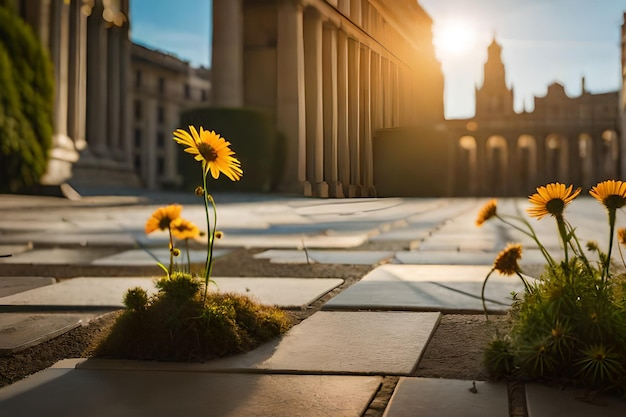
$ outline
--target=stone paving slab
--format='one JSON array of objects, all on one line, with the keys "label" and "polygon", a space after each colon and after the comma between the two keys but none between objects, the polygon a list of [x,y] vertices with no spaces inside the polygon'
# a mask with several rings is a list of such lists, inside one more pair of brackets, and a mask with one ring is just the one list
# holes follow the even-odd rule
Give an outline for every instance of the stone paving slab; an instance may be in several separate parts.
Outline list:
[{"label": "stone paving slab", "polygon": [[37,246],[38,244],[53,245],[69,245],[92,246],[104,246],[133,247],[136,243],[135,238],[130,234],[115,232],[117,233],[72,233],[50,232],[42,233],[27,233],[0,235],[0,243],[5,244],[18,244],[31,242]]},{"label": "stone paving slab", "polygon": [[[419,250],[415,251],[400,251],[395,253],[394,263],[425,265],[492,265],[498,255],[498,252],[462,251],[424,250]],[[522,258],[519,263],[522,268],[526,265],[544,264],[547,262],[538,250],[523,250],[522,254]]]},{"label": "stone paving slab", "polygon": [[33,313],[0,313],[0,355],[24,349],[55,337],[81,325],[83,323],[97,317],[97,314],[87,315],[83,314],[61,313],[31,314]]},{"label": "stone paving slab", "polygon": [[[200,365],[193,365],[194,369],[225,372],[249,371],[281,373],[324,374],[357,374],[410,375],[417,365],[428,342],[440,319],[440,313],[388,312],[363,312],[318,312],[292,328],[281,338],[266,344],[248,353],[207,362]],[[154,362],[128,361],[117,361],[117,366],[129,369],[154,369],[161,370],[184,369],[191,365]],[[84,365],[97,368],[110,366],[110,361],[96,359],[87,361]]]},{"label": "stone paving slab", "polygon": [[454,417],[458,416],[469,417],[509,417],[509,409],[507,385],[479,381],[475,382],[476,393],[469,390],[474,388],[473,381],[401,377],[382,417]]},{"label": "stone paving slab", "polygon": [[362,232],[357,233],[351,232],[330,232],[316,235],[291,234],[283,235],[274,235],[270,234],[262,235],[245,235],[225,234],[218,244],[221,247],[266,248],[294,248],[299,249],[304,247],[309,248],[349,248],[359,246],[367,241],[368,237],[368,233]]},{"label": "stone paving slab", "polygon": [[414,247],[422,251],[434,250],[457,251],[494,251],[504,246],[492,237],[475,237],[469,240],[467,234],[457,238],[453,235],[447,236],[436,235],[423,240]]},{"label": "stone paving slab", "polygon": [[0,258],[0,263],[15,264],[40,265],[86,265],[99,258],[108,256],[118,250],[99,248],[92,248],[62,248],[40,249],[33,250],[21,253],[11,257],[5,258]]},{"label": "stone paving slab", "polygon": [[525,389],[528,417],[589,417],[593,416],[612,417],[622,417],[626,415],[626,401],[618,398],[605,396],[598,393],[591,399],[585,400],[585,393],[581,391],[577,391],[570,389],[565,390],[537,384],[526,384]]},{"label": "stone paving slab", "polygon": [[[135,249],[122,252],[109,256],[97,259],[91,262],[93,265],[120,266],[144,266],[155,265],[158,261],[165,265],[169,265],[169,258],[170,254],[169,249],[164,249]],[[189,259],[192,264],[199,263],[204,263],[206,260],[206,249],[190,249],[189,254]],[[187,252],[181,248],[181,255],[175,259],[175,263],[183,265],[187,265]],[[213,249],[213,259],[230,253],[230,250],[222,249]]]},{"label": "stone paving slab", "polygon": [[[487,266],[447,265],[403,265],[391,264],[378,267],[369,273],[360,281],[340,293],[323,306],[324,310],[337,309],[371,309],[464,312],[483,312],[481,297],[481,290],[484,279],[491,269]],[[511,305],[510,295],[512,291],[519,293],[525,291],[520,278],[502,276],[495,272],[491,275],[485,290],[488,310],[494,312],[505,312]]]},{"label": "stone paving slab", "polygon": [[273,263],[288,263],[305,264],[310,263],[333,264],[373,265],[393,257],[394,252],[388,251],[353,251],[331,250],[282,250],[272,249],[256,254],[253,258],[260,259],[268,259]]},{"label": "stone paving slab", "polygon": [[4,256],[9,255],[14,256],[20,253],[25,252],[32,249],[32,244],[22,244],[18,245],[0,245],[0,256]]},{"label": "stone paving slab", "polygon": [[[71,306],[75,307],[86,306],[124,308],[122,300],[127,290],[134,287],[142,287],[150,294],[156,294],[155,279],[142,277],[81,277],[62,281],[57,284],[39,288],[0,298],[0,305],[27,306]],[[343,283],[343,279],[273,278],[247,278],[215,277],[218,289],[224,292],[234,292],[248,295],[265,304],[274,304],[284,308],[304,306],[316,300],[320,297]]]},{"label": "stone paving slab", "polygon": [[308,417],[328,416],[339,417],[360,417],[365,410],[382,382],[382,377],[373,376],[224,374],[199,372],[163,371],[128,371],[76,369],[57,367],[43,371],[7,387],[0,389],[0,415],[16,417],[46,416],[51,417],[128,417],[177,416],[193,417],[197,416],[226,417],[291,417],[295,416]]},{"label": "stone paving slab", "polygon": [[37,277],[20,276],[16,277],[0,277],[0,297],[2,297],[18,293],[47,285],[56,284],[56,279],[49,277]]},{"label": "stone paving slab", "polygon": [[379,242],[394,241],[407,241],[409,242],[422,240],[430,235],[434,231],[434,227],[416,225],[418,226],[407,225],[406,227],[396,228],[379,234],[370,238],[371,241]]}]

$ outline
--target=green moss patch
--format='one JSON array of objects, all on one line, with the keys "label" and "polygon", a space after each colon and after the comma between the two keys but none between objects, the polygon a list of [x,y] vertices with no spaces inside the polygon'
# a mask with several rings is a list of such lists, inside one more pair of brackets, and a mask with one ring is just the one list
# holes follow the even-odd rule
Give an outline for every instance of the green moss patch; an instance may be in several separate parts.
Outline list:
[{"label": "green moss patch", "polygon": [[109,335],[96,349],[96,356],[131,359],[179,361],[202,361],[248,351],[284,333],[292,324],[291,318],[281,309],[260,304],[245,295],[209,291],[205,300],[203,283],[189,274],[175,273],[169,278],[162,278],[157,283],[158,293],[149,298],[142,288],[131,288],[124,299],[127,308],[118,318]]}]

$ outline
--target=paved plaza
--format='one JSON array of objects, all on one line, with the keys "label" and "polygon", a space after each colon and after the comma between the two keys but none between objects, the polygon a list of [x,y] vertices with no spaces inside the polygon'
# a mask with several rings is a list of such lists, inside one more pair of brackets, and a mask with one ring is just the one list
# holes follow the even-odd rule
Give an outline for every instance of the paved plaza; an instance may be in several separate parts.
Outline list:
[{"label": "paved plaza", "polygon": [[[512,241],[524,244],[521,267],[535,272],[544,260],[528,238],[491,220],[478,229],[473,222],[487,199],[320,199],[273,195],[217,194],[218,220],[225,237],[216,242],[216,256],[226,256],[242,248],[257,250],[255,258],[297,269],[311,263],[372,266],[372,270],[346,289],[338,291],[344,281],[341,277],[214,277],[220,291],[242,292],[266,303],[289,309],[305,309],[330,293],[334,294],[323,306],[280,338],[244,354],[201,363],[167,363],[84,358],[66,359],[30,377],[0,389],[0,416],[201,416],[210,411],[210,416],[363,416],[387,377],[399,378],[383,415],[387,417],[420,416],[510,416],[507,383],[420,378],[414,372],[443,314],[482,314],[481,285],[499,251]],[[118,192],[72,200],[51,197],[0,195],[0,255],[12,255],[0,258],[0,355],[15,352],[57,336],[113,310],[123,309],[122,298],[126,289],[137,286],[156,292],[153,275],[58,276],[40,273],[49,265],[51,271],[101,267],[112,271],[168,263],[167,233],[144,234],[143,224],[156,208],[168,203],[183,203],[183,216],[201,226],[204,221],[204,209],[192,195]],[[623,416],[626,412],[625,402],[608,398],[603,407],[576,400],[573,392],[527,383],[525,400],[529,417],[568,416]],[[582,196],[567,208],[568,220],[575,225],[582,241],[595,240],[604,246],[608,230],[604,210],[595,200]],[[520,280],[493,274],[486,289],[486,306],[493,313],[503,313],[511,306],[510,293],[524,291]],[[559,251],[552,220],[530,220],[548,249]],[[498,202],[498,212],[514,214],[526,206],[526,200],[503,199]],[[193,262],[203,263],[204,250],[196,245],[190,253]],[[35,274],[9,275],[17,267]]]}]

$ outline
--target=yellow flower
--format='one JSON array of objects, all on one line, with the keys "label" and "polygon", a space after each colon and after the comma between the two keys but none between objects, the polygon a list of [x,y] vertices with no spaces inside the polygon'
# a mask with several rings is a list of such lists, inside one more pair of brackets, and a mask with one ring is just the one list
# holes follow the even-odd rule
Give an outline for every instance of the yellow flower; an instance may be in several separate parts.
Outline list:
[{"label": "yellow flower", "polygon": [[536,193],[529,197],[529,200],[534,206],[527,209],[528,214],[539,219],[548,214],[555,216],[560,216],[563,212],[566,206],[575,198],[580,194],[582,189],[578,188],[572,192],[572,184],[568,187],[560,183],[552,183],[538,187]]},{"label": "yellow flower", "polygon": [[168,230],[172,222],[178,218],[179,218],[182,210],[182,206],[177,204],[167,206],[158,208],[147,221],[145,227],[145,233],[148,234],[154,231],[159,230]]},{"label": "yellow flower", "polygon": [[214,179],[218,178],[221,172],[233,181],[239,180],[243,173],[238,159],[234,157],[234,152],[229,148],[230,143],[213,131],[207,131],[200,127],[200,133],[192,126],[188,126],[191,133],[181,129],[177,129],[174,133],[174,140],[178,143],[187,147],[184,151],[193,155],[196,160],[202,162],[204,173],[206,174],[210,171]]},{"label": "yellow flower", "polygon": [[223,238],[224,234],[222,231],[216,231],[215,233],[215,237],[216,239],[220,239]]},{"label": "yellow flower", "polygon": [[480,227],[482,224],[497,214],[497,200],[492,199],[483,206],[479,212],[478,216],[476,220],[476,226]]},{"label": "yellow flower", "polygon": [[599,183],[590,190],[591,195],[608,209],[613,210],[620,208],[626,204],[626,182],[612,180],[608,180]]},{"label": "yellow flower", "polygon": [[504,275],[512,275],[519,272],[520,268],[518,264],[518,260],[521,259],[522,248],[520,244],[509,244],[504,250],[500,252],[495,261],[493,268],[499,272]]},{"label": "yellow flower", "polygon": [[193,239],[199,236],[200,232],[197,226],[191,222],[182,218],[178,218],[171,223],[171,230],[173,236],[180,240],[189,239]]},{"label": "yellow flower", "polygon": [[626,246],[626,228],[619,228],[617,231],[617,237],[618,241],[621,245]]}]

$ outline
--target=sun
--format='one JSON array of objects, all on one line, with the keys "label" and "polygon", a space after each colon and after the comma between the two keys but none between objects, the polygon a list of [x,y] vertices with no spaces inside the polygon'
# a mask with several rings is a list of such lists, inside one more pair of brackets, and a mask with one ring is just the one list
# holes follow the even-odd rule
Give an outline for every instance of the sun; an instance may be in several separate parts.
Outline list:
[{"label": "sun", "polygon": [[441,24],[436,24],[434,28],[434,39],[433,41],[438,53],[442,58],[447,57],[451,58],[464,55],[470,51],[474,45],[476,38],[476,34],[474,28],[466,21],[459,19],[442,21]]}]

